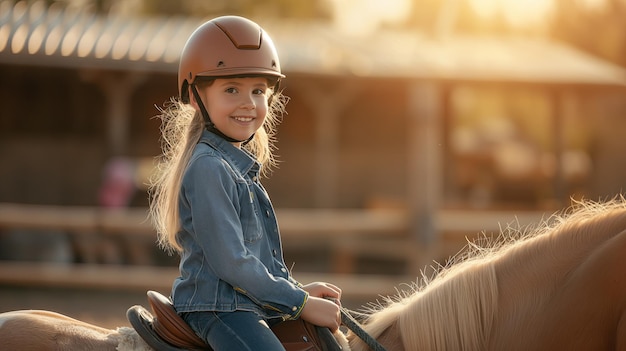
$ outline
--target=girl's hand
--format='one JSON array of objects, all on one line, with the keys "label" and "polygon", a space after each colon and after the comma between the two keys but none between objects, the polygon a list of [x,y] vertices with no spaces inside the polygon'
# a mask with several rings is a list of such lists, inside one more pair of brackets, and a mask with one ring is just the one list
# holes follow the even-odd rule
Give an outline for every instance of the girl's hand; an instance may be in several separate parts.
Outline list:
[{"label": "girl's hand", "polygon": [[314,282],[303,286],[302,289],[308,292],[310,296],[321,298],[325,298],[331,300],[341,307],[340,301],[342,292],[340,288],[332,284],[323,282]]},{"label": "girl's hand", "polygon": [[340,306],[332,301],[320,297],[310,296],[309,297],[301,313],[300,317],[304,320],[315,325],[329,328],[333,333],[338,330],[338,329],[341,324]]}]

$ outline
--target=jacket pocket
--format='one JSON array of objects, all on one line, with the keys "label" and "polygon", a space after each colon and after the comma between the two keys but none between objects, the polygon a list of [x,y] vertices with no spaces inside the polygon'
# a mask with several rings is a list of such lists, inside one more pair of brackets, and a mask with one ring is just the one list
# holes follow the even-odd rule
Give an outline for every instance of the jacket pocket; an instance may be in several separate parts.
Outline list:
[{"label": "jacket pocket", "polygon": [[259,217],[259,203],[254,191],[250,186],[246,184],[247,200],[242,202],[241,216],[243,236],[246,242],[251,243],[260,239],[263,235],[262,223]]}]

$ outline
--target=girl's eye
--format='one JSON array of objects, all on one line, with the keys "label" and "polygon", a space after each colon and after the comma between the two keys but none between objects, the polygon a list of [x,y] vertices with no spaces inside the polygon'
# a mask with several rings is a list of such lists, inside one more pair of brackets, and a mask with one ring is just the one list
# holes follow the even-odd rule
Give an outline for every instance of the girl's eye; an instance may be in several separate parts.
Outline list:
[{"label": "girl's eye", "polygon": [[265,89],[256,89],[252,92],[256,95],[264,95],[266,91]]},{"label": "girl's eye", "polygon": [[238,92],[236,88],[232,87],[230,88],[228,88],[224,91],[227,93],[236,93]]}]

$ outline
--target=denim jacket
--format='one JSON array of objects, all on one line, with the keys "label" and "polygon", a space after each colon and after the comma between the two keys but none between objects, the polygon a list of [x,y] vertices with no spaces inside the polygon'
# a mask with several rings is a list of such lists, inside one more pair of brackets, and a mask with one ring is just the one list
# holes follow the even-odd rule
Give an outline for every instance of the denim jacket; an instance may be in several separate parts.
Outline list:
[{"label": "denim jacket", "polygon": [[274,210],[266,191],[259,182],[260,165],[251,155],[212,133],[205,131],[196,146],[183,177],[179,200],[179,212],[181,228],[177,235],[177,239],[183,249],[179,266],[180,276],[173,282],[172,299],[177,312],[214,311],[226,312],[238,310],[254,311],[266,318],[280,317],[284,320],[297,318],[309,296],[292,277],[284,262],[280,235]]}]

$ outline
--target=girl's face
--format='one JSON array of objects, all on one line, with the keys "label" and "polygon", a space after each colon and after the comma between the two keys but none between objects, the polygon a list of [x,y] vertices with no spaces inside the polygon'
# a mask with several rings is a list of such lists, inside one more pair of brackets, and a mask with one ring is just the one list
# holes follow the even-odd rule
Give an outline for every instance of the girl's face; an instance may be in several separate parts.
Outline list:
[{"label": "girl's face", "polygon": [[[250,77],[248,78],[233,78],[215,79],[212,84],[198,87],[198,92],[206,107],[210,117],[216,128],[224,134],[236,140],[248,140],[257,130],[263,126],[268,109],[268,98],[271,93],[267,79],[262,77]],[[192,106],[199,110],[198,104],[190,93]],[[238,147],[242,143],[233,143]]]}]

